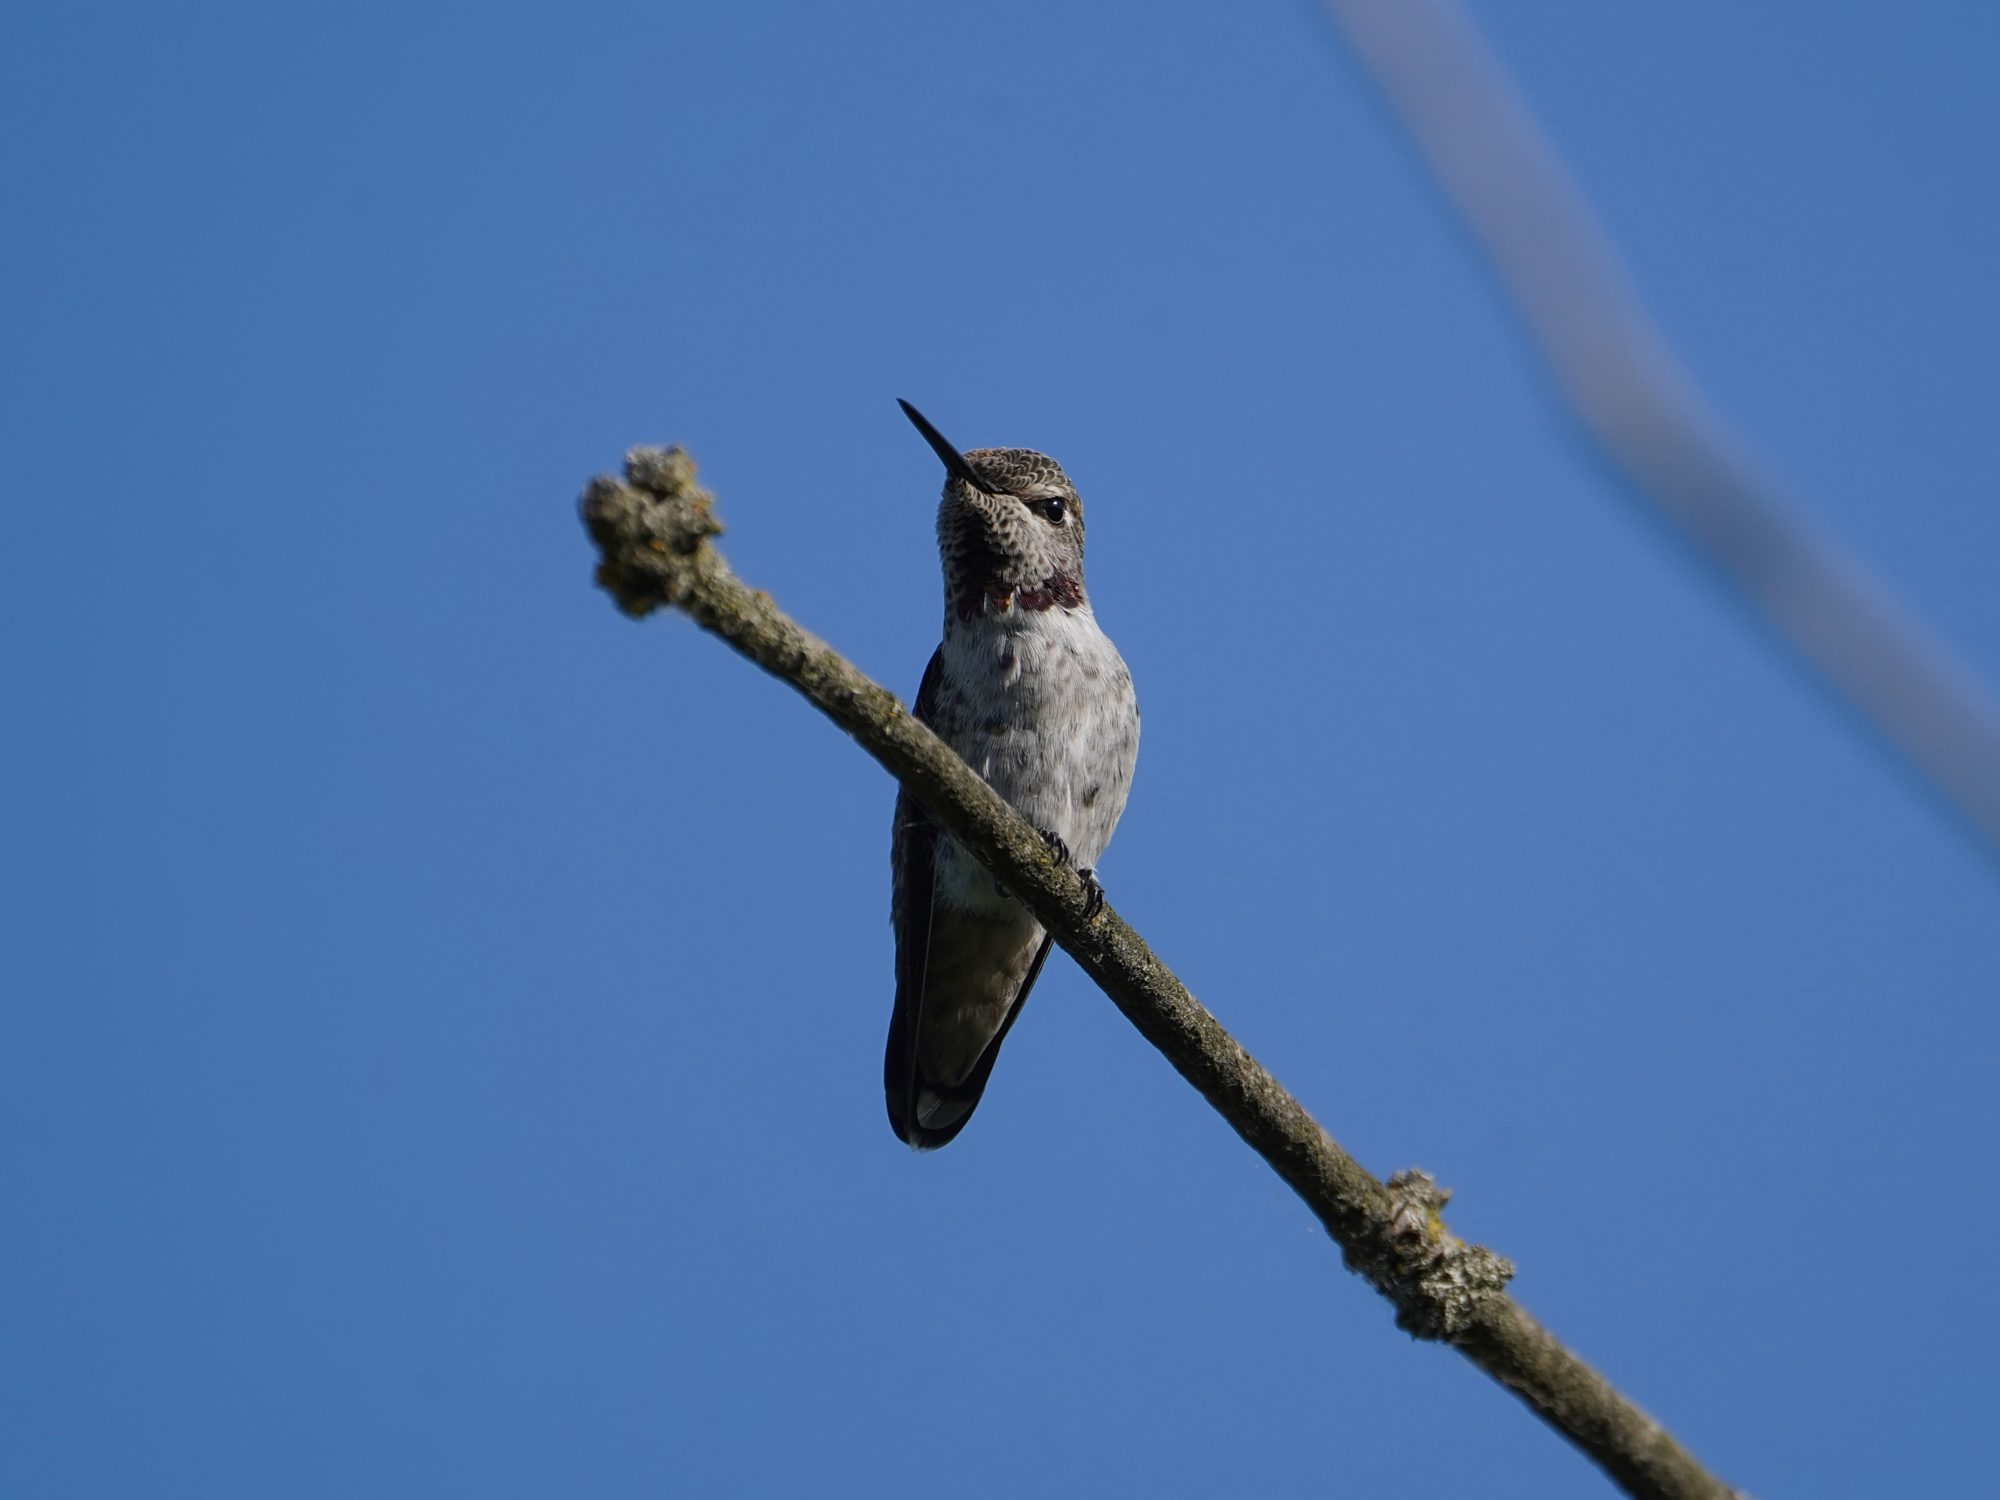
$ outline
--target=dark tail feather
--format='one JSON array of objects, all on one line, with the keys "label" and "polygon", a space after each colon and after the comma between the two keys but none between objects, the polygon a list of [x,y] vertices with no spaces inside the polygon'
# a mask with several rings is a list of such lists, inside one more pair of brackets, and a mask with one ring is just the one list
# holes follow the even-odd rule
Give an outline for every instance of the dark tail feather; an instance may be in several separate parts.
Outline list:
[{"label": "dark tail feather", "polygon": [[941,1084],[921,1074],[917,1044],[921,1005],[913,996],[907,1004],[900,993],[892,1017],[885,1057],[885,1088],[889,1121],[898,1137],[916,1150],[933,1150],[948,1144],[962,1130],[979,1103],[1004,1040],[1019,1015],[1048,955],[1053,940],[1045,936],[1026,974],[1007,1017],[966,1078],[955,1084]]}]

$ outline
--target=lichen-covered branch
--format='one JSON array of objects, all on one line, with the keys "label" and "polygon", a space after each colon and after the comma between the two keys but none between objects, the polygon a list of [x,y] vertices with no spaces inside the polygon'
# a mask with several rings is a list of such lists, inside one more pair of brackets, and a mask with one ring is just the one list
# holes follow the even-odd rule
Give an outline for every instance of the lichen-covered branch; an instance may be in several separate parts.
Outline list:
[{"label": "lichen-covered branch", "polygon": [[1734,1495],[1657,1424],[1539,1326],[1505,1291],[1513,1267],[1499,1255],[1451,1236],[1441,1216],[1448,1195],[1421,1172],[1400,1173],[1384,1184],[1348,1155],[1284,1088],[1236,1042],[1110,906],[1090,916],[1085,886],[1073,870],[1057,865],[1040,836],[897,699],[735,577],[711,541],[722,529],[687,454],[674,448],[633,450],[621,479],[599,477],[583,493],[582,517],[602,556],[596,579],[628,616],[671,605],[797,690],[856,739],[1028,908],[1140,1032],[1309,1206],[1342,1249],[1346,1262],[1395,1305],[1397,1324],[1413,1335],[1450,1344],[1511,1390],[1633,1495],[1675,1500]]}]

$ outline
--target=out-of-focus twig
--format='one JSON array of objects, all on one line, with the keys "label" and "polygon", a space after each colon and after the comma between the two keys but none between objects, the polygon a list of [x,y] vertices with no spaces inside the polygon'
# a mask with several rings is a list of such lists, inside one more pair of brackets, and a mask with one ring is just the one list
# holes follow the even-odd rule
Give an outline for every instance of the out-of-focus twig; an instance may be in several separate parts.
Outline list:
[{"label": "out-of-focus twig", "polygon": [[1138,1030],[1302,1199],[1341,1247],[1347,1263],[1396,1306],[1398,1325],[1414,1335],[1451,1345],[1524,1401],[1634,1496],[1657,1500],[1727,1500],[1732,1494],[1666,1431],[1537,1323],[1505,1290],[1514,1269],[1503,1258],[1451,1235],[1441,1216],[1447,1196],[1422,1172],[1398,1173],[1385,1184],[1367,1172],[1217,1021],[1110,906],[1095,911],[1077,873],[1056,863],[1038,832],[893,696],[734,575],[712,541],[722,528],[685,452],[639,448],[628,456],[623,479],[598,478],[582,496],[583,519],[602,556],[597,580],[630,616],[671,606],[806,697],[878,761],[1045,926]]},{"label": "out-of-focus twig", "polygon": [[1981,839],[1989,855],[2000,859],[2000,713],[1978,683],[1906,617],[1879,584],[1780,495],[1709,411],[1628,289],[1606,242],[1500,69],[1452,0],[1322,0],[1429,165],[1437,184],[1481,247],[1585,432],[1694,548]]}]

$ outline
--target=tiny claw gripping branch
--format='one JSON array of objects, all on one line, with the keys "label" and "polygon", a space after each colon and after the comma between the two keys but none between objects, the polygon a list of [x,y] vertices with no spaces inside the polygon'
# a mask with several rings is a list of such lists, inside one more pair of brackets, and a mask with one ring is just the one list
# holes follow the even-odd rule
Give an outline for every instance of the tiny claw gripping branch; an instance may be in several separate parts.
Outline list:
[{"label": "tiny claw gripping branch", "polygon": [[1084,920],[1089,921],[1095,919],[1105,908],[1106,898],[1103,888],[1092,869],[1079,869],[1077,873],[1085,888],[1085,901]]}]

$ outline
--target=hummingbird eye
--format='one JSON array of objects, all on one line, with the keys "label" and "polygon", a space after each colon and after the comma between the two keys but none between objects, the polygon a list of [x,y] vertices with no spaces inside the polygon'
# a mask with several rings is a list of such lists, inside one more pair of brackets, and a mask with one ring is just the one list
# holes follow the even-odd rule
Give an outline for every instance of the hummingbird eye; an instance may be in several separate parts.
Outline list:
[{"label": "hummingbird eye", "polygon": [[1027,501],[1028,507],[1050,524],[1061,525],[1066,521],[1067,516],[1066,501],[1058,495]]}]

